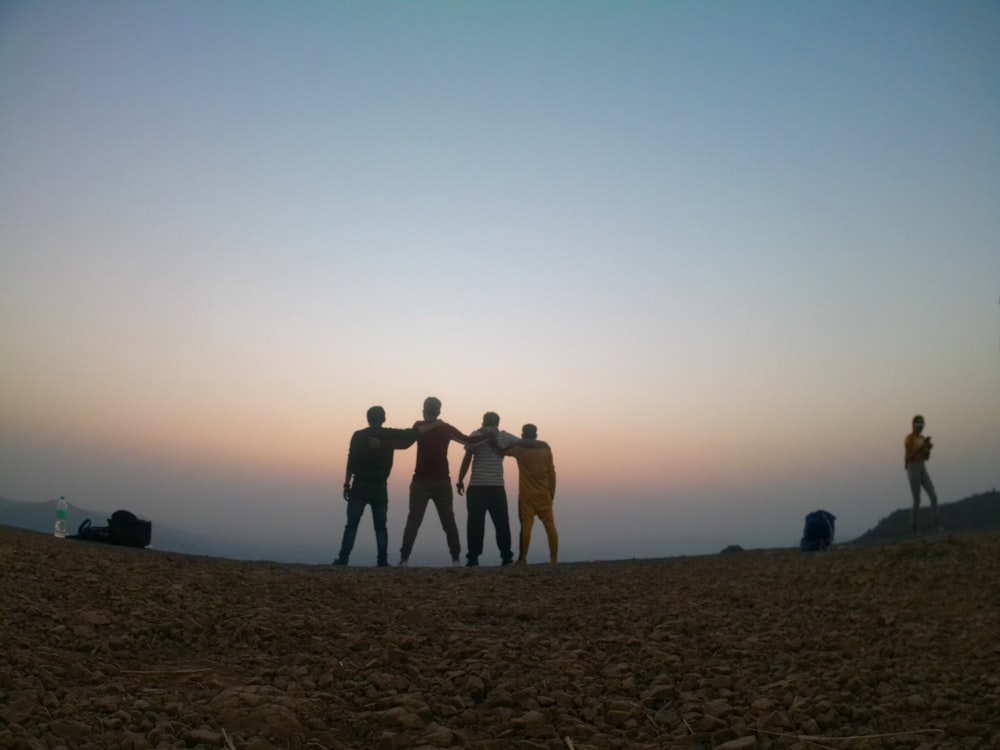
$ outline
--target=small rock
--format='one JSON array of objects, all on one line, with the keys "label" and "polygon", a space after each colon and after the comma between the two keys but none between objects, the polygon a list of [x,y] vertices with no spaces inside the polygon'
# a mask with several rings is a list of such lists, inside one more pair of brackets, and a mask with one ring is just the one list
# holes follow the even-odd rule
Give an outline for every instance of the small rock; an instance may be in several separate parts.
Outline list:
[{"label": "small rock", "polygon": [[120,696],[113,696],[109,695],[97,698],[93,702],[94,706],[109,713],[114,713],[119,710],[120,700]]},{"label": "small rock", "polygon": [[511,718],[511,724],[517,728],[531,731],[540,729],[546,724],[546,717],[539,711],[529,711],[521,716]]},{"label": "small rock", "polygon": [[726,718],[734,712],[733,706],[724,700],[715,700],[704,703],[703,710],[706,715],[718,718]]},{"label": "small rock", "polygon": [[414,729],[422,727],[424,723],[419,715],[401,706],[397,706],[378,713],[381,717],[396,724],[405,729]]},{"label": "small rock", "polygon": [[66,720],[60,720],[50,724],[51,731],[59,738],[64,739],[79,740],[91,734],[92,730],[89,725],[78,721]]},{"label": "small rock", "polygon": [[194,744],[202,744],[212,746],[221,746],[223,743],[223,738],[221,733],[205,729],[194,729],[184,734],[184,739],[188,742]]},{"label": "small rock", "polygon": [[632,716],[631,711],[627,711],[609,710],[606,715],[608,723],[613,726],[622,727]]},{"label": "small rock", "polygon": [[453,732],[449,729],[438,725],[433,724],[428,726],[427,730],[421,738],[421,742],[438,747],[449,747],[453,744],[454,736]]},{"label": "small rock", "polygon": [[0,716],[7,724],[22,724],[35,713],[38,708],[37,699],[24,697],[17,700],[0,710]]},{"label": "small rock", "polygon": [[920,711],[927,709],[927,702],[923,695],[913,694],[913,695],[907,696],[905,700],[905,705],[909,708]]}]

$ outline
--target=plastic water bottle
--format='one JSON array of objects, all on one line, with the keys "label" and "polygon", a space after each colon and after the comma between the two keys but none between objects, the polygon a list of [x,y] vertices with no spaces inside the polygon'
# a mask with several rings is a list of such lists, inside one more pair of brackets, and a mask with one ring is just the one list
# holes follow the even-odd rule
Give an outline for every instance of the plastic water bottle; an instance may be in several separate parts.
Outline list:
[{"label": "plastic water bottle", "polygon": [[54,529],[54,536],[58,538],[66,538],[66,529],[68,510],[68,505],[64,496],[61,496],[56,506]]}]

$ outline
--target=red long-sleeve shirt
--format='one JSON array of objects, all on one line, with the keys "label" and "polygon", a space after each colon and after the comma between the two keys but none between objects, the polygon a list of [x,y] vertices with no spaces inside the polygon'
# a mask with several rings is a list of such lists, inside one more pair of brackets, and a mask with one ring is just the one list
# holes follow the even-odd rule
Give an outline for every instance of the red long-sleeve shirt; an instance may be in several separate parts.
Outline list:
[{"label": "red long-sleeve shirt", "polygon": [[[447,455],[449,445],[452,440],[465,444],[476,444],[490,440],[488,435],[473,438],[464,434],[448,423],[429,431],[417,439],[417,451],[415,469],[413,477],[414,481],[450,481],[450,473]],[[415,422],[414,429],[427,423],[427,420]]]}]

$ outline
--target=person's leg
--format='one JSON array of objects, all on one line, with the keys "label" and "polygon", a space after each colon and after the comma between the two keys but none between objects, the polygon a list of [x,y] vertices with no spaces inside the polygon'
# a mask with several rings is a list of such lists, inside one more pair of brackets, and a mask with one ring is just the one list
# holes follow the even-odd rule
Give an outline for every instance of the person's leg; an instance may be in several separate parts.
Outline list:
[{"label": "person's leg", "polygon": [[351,499],[347,504],[347,522],[344,530],[341,547],[335,564],[346,565],[348,561],[355,542],[358,526],[363,514],[366,502],[364,491],[356,488],[352,492]]},{"label": "person's leg", "polygon": [[523,523],[522,519],[523,505],[519,495],[517,506],[517,516],[519,528],[517,537],[518,541],[519,551],[518,561],[522,561],[523,555],[521,551],[521,541],[523,533]]},{"label": "person's leg", "polygon": [[519,515],[521,527],[520,532],[519,563],[524,564],[527,562],[527,555],[530,543],[531,532],[534,519],[534,509],[528,501],[521,499],[519,502]]},{"label": "person's leg", "polygon": [[478,559],[482,552],[487,504],[486,492],[489,488],[477,486],[469,486],[466,492],[467,516],[467,545],[468,549],[466,557],[470,566],[478,564]]},{"label": "person's leg", "polygon": [[932,512],[933,522],[936,530],[940,526],[937,507],[938,503],[938,499],[936,493],[933,483],[926,468],[926,464],[921,464],[922,468],[920,480],[921,485],[928,495]]},{"label": "person's leg", "polygon": [[450,480],[446,480],[434,487],[431,496],[437,510],[440,522],[445,533],[448,547],[453,562],[458,561],[461,553],[460,540],[455,519],[453,505],[453,498]]},{"label": "person's leg", "polygon": [[918,516],[920,500],[921,479],[921,475],[923,468],[923,462],[913,462],[907,468],[907,472],[912,496],[911,519],[911,531],[915,533],[918,529]]},{"label": "person's leg", "polygon": [[544,527],[547,535],[550,554],[550,563],[556,563],[558,560],[558,535],[555,524],[551,501],[549,503],[538,508],[538,516]]},{"label": "person's leg", "polygon": [[488,506],[488,511],[495,529],[496,543],[501,556],[502,564],[508,564],[512,562],[513,558],[508,506],[505,488],[501,486],[492,488]]},{"label": "person's leg", "polygon": [[401,550],[401,562],[407,561],[411,552],[429,500],[431,496],[426,486],[415,482],[410,485],[408,517],[404,529]]},{"label": "person's leg", "polygon": [[377,566],[387,566],[388,562],[387,501],[387,488],[383,485],[373,492],[370,503],[377,550]]}]

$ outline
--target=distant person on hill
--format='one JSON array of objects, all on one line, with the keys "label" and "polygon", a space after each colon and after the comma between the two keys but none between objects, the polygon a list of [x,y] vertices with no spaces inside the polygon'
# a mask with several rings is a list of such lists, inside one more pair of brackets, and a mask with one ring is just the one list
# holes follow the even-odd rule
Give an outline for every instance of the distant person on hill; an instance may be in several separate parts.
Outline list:
[{"label": "distant person on hill", "polygon": [[558,535],[554,521],[553,504],[556,487],[556,476],[552,452],[548,444],[537,439],[537,427],[532,424],[525,424],[522,429],[521,440],[515,445],[504,450],[504,454],[516,457],[519,469],[519,513],[521,528],[518,564],[526,564],[534,517],[539,517],[547,534],[551,564],[558,561]]},{"label": "distant person on hill", "polygon": [[383,406],[373,406],[367,412],[368,427],[353,433],[350,443],[343,493],[343,497],[347,504],[347,521],[339,554],[332,564],[346,566],[354,545],[358,526],[366,505],[370,505],[377,546],[377,566],[387,566],[387,480],[391,471],[395,450],[409,448],[417,439],[421,431],[427,431],[442,423],[429,423],[418,429],[394,429],[382,427],[386,418]]},{"label": "distant person on hill", "polygon": [[904,465],[907,472],[912,495],[911,524],[911,532],[918,533],[918,516],[921,487],[925,490],[929,498],[932,511],[934,527],[937,531],[941,528],[938,516],[936,492],[926,467],[933,446],[930,437],[922,435],[925,424],[924,416],[917,414],[912,421],[912,432],[906,436],[904,443],[905,449]]},{"label": "distant person on hill", "polygon": [[410,487],[409,510],[402,541],[400,566],[407,567],[410,554],[429,501],[433,501],[445,534],[453,566],[460,565],[460,541],[454,515],[452,490],[447,454],[451,440],[466,444],[484,443],[492,439],[489,433],[476,438],[465,435],[452,426],[439,420],[441,401],[434,397],[428,397],[423,403],[423,420],[414,424],[414,429],[431,428],[418,438],[415,470]]},{"label": "distant person on hill", "polygon": [[499,417],[494,411],[483,414],[482,427],[469,435],[474,438],[484,435],[494,435],[495,445],[491,442],[466,446],[456,486],[459,496],[465,491],[464,480],[471,464],[472,470],[466,497],[467,511],[467,567],[477,566],[479,557],[482,553],[485,530],[485,519],[488,512],[493,523],[502,566],[513,563],[513,557],[508,505],[503,476],[503,449],[515,445],[517,437],[507,432],[499,430]]}]

